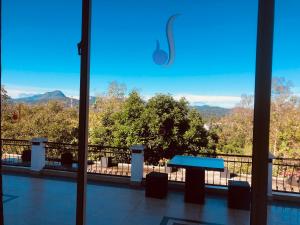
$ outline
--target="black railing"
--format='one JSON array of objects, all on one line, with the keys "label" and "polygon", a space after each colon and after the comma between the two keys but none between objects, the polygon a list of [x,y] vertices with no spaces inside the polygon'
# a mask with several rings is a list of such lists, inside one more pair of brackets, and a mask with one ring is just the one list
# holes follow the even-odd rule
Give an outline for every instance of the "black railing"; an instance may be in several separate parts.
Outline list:
[{"label": "black railing", "polygon": [[284,192],[287,192],[300,193],[300,159],[279,158],[275,158],[274,160],[273,158],[272,178],[273,190]]},{"label": "black railing", "polygon": [[[45,143],[46,153],[46,168],[52,169],[65,170],[75,170],[77,169],[78,155],[78,146],[75,144],[71,144],[52,142],[47,142]],[[68,161],[70,161],[64,163],[63,156],[63,155],[67,154],[72,155],[70,156]]]},{"label": "black railing", "polygon": [[[94,145],[88,145],[88,163],[87,172],[93,174],[102,174],[127,177],[131,175],[131,153],[128,147],[117,147]],[[228,186],[228,179],[247,181],[251,184],[252,157],[245,155],[223,154],[211,154],[204,153],[197,155],[204,157],[215,157],[224,159],[225,172],[206,171],[205,183],[209,185]],[[274,158],[272,166],[272,187],[273,191],[296,193],[300,194],[300,159]],[[77,171],[78,147],[76,144],[69,144],[50,142],[45,142],[46,154],[46,168],[52,169]],[[30,156],[31,142],[26,140],[20,140],[2,139],[3,152],[2,159],[4,165],[23,166],[30,166]],[[168,173],[169,181],[185,182],[185,169],[178,168],[178,169],[167,167],[167,161],[160,162],[156,165],[147,162],[147,157],[152,154],[150,149],[146,149],[145,153],[144,176],[148,173],[154,171]]]},{"label": "black railing", "polygon": [[[224,165],[225,169],[224,172],[212,171],[206,171],[206,176],[205,178],[206,184],[210,185],[227,186],[229,179],[251,182],[252,157],[244,155],[224,154],[214,154],[202,153],[197,156],[206,157],[213,157],[220,158],[224,159]],[[176,169],[175,168],[167,167],[167,160],[165,163],[159,164],[155,166],[145,163],[144,174],[144,178],[147,173],[154,171],[159,172],[163,172],[168,173],[169,181],[185,182],[185,169],[180,168]],[[189,155],[187,152],[185,155]]]},{"label": "black railing", "polygon": [[30,166],[31,156],[31,142],[26,140],[17,140],[7,139],[3,139],[1,140],[2,144],[2,161],[3,165],[22,166],[28,167]]},{"label": "black railing", "polygon": [[[130,176],[130,172],[131,166],[130,164],[131,156],[129,149],[124,147],[117,147],[94,145],[88,145],[88,164],[87,171],[88,173],[101,174],[115,175],[122,176]],[[46,142],[46,168],[71,171],[77,169],[78,157],[78,145],[74,144],[66,144],[62,143]],[[68,156],[64,159],[63,155]]]},{"label": "black railing", "polygon": [[224,172],[210,171],[206,171],[206,183],[210,185],[215,185],[226,186],[228,185],[228,181],[229,179],[242,181],[247,181],[251,183],[252,158],[251,156],[246,155],[224,154],[217,154],[216,157],[224,159],[224,168],[225,166]]},{"label": "black railing", "polygon": [[101,146],[97,145],[89,145],[88,158],[89,161],[88,166],[88,172],[95,174],[104,174],[122,176],[131,176],[131,153],[129,149],[130,148],[122,147]]}]

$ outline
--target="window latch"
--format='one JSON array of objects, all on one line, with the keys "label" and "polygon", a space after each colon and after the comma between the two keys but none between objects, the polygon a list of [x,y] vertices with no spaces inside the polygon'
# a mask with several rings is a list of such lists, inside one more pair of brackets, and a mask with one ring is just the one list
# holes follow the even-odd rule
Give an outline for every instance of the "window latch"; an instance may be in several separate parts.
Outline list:
[{"label": "window latch", "polygon": [[82,55],[82,41],[80,41],[77,45],[78,51],[78,55]]}]

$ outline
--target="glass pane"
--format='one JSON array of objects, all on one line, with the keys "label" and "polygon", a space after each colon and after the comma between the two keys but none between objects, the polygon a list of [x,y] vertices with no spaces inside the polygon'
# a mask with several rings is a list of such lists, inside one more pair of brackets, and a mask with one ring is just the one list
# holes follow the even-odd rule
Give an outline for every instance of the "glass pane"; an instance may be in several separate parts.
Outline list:
[{"label": "glass pane", "polygon": [[[300,122],[299,99],[300,82],[299,75],[300,68],[299,53],[300,49],[299,40],[300,33],[295,28],[300,25],[300,15],[297,13],[300,6],[299,1],[277,1],[276,8],[274,43],[273,78],[271,115],[270,136],[270,151],[276,158],[273,163],[273,190],[286,192],[299,193],[300,189],[299,183],[300,161],[300,154],[299,150],[300,142],[300,137],[298,133]],[[288,221],[288,223],[293,223],[293,221]]]}]

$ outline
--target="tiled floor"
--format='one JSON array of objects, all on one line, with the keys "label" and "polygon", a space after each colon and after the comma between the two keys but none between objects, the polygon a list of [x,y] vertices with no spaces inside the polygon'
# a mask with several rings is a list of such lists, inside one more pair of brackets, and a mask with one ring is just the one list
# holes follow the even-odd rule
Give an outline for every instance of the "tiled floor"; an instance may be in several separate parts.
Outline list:
[{"label": "tiled floor", "polygon": [[[219,196],[207,196],[206,203],[202,206],[191,204],[185,204],[183,201],[183,193],[179,192],[170,192],[166,200],[152,199],[144,197],[144,191],[140,189],[133,189],[123,186],[114,186],[102,184],[88,184],[87,219],[87,225],[203,225],[244,225],[249,224],[249,212],[241,210],[231,210],[227,208],[227,202],[225,197]],[[76,185],[73,181],[35,178],[22,176],[4,175],[4,189],[5,199],[11,199],[4,202],[5,218],[5,225],[71,225],[75,224]],[[300,211],[299,206],[274,203],[269,208],[269,224],[280,225],[300,225]]]}]

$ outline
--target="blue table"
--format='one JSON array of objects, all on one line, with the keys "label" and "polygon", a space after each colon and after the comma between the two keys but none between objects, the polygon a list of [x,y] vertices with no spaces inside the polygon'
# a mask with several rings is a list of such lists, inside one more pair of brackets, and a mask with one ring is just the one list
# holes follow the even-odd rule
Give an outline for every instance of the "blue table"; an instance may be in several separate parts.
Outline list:
[{"label": "blue table", "polygon": [[176,155],[168,162],[168,166],[173,167],[182,168],[186,168],[185,196],[185,201],[192,203],[203,204],[205,199],[205,170],[214,171],[220,171],[220,172],[224,171],[224,160],[217,158],[198,157],[188,156],[184,156]]}]

